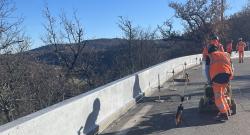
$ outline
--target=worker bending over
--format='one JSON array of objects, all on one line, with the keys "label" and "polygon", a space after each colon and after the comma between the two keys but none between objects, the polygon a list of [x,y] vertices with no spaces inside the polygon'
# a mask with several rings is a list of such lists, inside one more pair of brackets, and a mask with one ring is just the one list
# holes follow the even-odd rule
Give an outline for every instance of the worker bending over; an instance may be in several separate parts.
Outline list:
[{"label": "worker bending over", "polygon": [[[219,42],[219,38],[216,34],[212,34],[211,36],[210,34],[210,39],[209,44],[203,47],[203,53],[202,51],[203,56],[202,61],[206,63],[206,59],[208,55],[208,48],[211,46],[209,45],[213,45],[217,47],[218,49],[218,51],[223,52],[224,52],[224,50],[223,45]],[[209,65],[205,64],[205,75],[207,80],[207,84],[211,84],[211,81],[209,73]]]},{"label": "worker bending over", "polygon": [[208,48],[208,56],[206,59],[206,65],[208,65],[209,69],[209,73],[210,79],[214,94],[215,98],[215,103],[219,111],[218,116],[217,114],[216,119],[221,120],[228,120],[228,115],[230,115],[230,108],[225,97],[225,91],[230,79],[232,79],[233,72],[232,70],[230,56],[226,53],[219,51],[219,50],[218,46],[214,44],[210,44]]}]

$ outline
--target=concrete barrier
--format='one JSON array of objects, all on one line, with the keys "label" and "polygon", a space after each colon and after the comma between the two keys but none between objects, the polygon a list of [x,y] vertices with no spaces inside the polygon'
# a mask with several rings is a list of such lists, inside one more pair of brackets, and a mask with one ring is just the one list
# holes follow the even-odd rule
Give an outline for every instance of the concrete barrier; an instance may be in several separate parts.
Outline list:
[{"label": "concrete barrier", "polygon": [[[232,54],[232,58],[238,58],[238,53],[234,52]],[[245,57],[250,57],[250,51],[245,51],[245,54],[244,52]]]},{"label": "concrete barrier", "polygon": [[[176,73],[181,72],[185,68],[183,63],[186,63],[186,69],[200,64],[201,56],[200,54],[198,55],[194,55],[177,58],[159,64],[123,78],[100,87],[88,92],[64,101],[44,109],[11,122],[1,126],[0,129],[0,135],[74,135],[93,134],[104,129],[116,119],[129,110],[132,106],[136,104],[136,99],[143,95],[143,94],[148,95],[155,91],[158,85],[163,83],[172,77],[172,70]],[[246,56],[250,56],[250,52],[246,52]]]}]

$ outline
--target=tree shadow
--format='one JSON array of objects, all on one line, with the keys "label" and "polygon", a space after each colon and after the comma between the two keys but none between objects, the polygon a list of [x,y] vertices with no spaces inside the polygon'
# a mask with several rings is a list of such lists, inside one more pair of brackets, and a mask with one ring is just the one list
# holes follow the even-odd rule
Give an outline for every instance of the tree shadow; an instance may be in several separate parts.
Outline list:
[{"label": "tree shadow", "polygon": [[84,128],[82,125],[80,128],[77,132],[77,135],[81,135],[85,134],[88,135],[92,135],[97,134],[99,129],[99,125],[96,124],[96,121],[98,117],[100,109],[100,101],[97,97],[94,101],[93,106],[93,110],[89,115],[87,119]]},{"label": "tree shadow", "polygon": [[[178,128],[175,124],[175,112],[164,112],[150,115],[142,117],[144,118],[142,119],[146,119],[136,125],[128,129],[125,129],[127,133],[127,135],[138,135],[155,134],[159,134],[162,132],[169,131],[167,130],[179,128],[192,127],[203,126],[221,123],[221,122],[213,120],[216,114],[216,112],[212,112],[202,113],[204,114],[198,113],[198,108],[187,108],[189,109],[184,109],[183,116],[183,121],[182,123]],[[101,134],[104,135],[111,135],[120,133],[125,131],[116,131],[116,132]]]},{"label": "tree shadow", "polygon": [[133,98],[137,101],[143,97],[143,94],[140,86],[139,77],[137,73],[135,76],[135,80],[133,88]]}]

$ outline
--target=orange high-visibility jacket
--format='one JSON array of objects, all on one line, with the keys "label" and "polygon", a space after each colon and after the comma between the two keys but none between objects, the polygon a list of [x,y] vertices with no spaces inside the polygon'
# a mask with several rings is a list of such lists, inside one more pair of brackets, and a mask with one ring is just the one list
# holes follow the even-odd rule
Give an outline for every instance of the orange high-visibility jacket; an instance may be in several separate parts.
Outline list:
[{"label": "orange high-visibility jacket", "polygon": [[217,75],[221,73],[227,73],[231,75],[231,77],[233,73],[232,71],[230,57],[229,55],[223,52],[217,51],[215,52],[214,52],[208,55],[210,59],[210,68],[209,73],[210,71],[210,76],[211,80]]},{"label": "orange high-visibility jacket", "polygon": [[240,41],[237,45],[237,49],[239,52],[243,52],[245,47],[246,47],[246,44],[242,41]]},{"label": "orange high-visibility jacket", "polygon": [[232,43],[228,43],[227,46],[227,52],[232,52]]}]

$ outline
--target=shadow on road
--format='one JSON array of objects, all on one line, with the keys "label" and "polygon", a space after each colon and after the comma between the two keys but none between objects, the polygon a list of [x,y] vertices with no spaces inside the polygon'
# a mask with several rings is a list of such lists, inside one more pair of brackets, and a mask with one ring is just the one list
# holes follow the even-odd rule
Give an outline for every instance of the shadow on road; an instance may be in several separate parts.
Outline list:
[{"label": "shadow on road", "polygon": [[[180,96],[182,95],[178,94],[169,94],[167,95],[162,95],[161,94],[160,99],[168,102],[180,102]],[[159,96],[152,96],[148,97],[143,97],[143,98],[139,103],[154,102],[158,100],[159,100]],[[189,100],[193,98],[191,97],[198,96],[202,96],[204,95],[204,91],[198,91],[200,92],[188,93],[190,94],[185,94],[185,97],[188,97]]]},{"label": "shadow on road", "polygon": [[242,75],[240,76],[234,76],[234,81],[241,81],[246,80],[250,80],[250,75]]},{"label": "shadow on road", "polygon": [[244,88],[237,89],[237,88],[234,89],[233,87],[233,91],[231,92],[233,92],[233,96],[236,100],[236,104],[237,102],[237,101],[245,99],[248,100],[250,100],[250,87],[246,87]]},{"label": "shadow on road", "polygon": [[[143,117],[144,120],[136,125],[136,126],[130,128],[126,130],[127,135],[138,135],[155,134],[159,134],[162,132],[172,129],[182,128],[189,127],[203,126],[208,125],[221,123],[219,122],[214,120],[214,118],[216,114],[215,112],[209,112],[202,114],[198,113],[198,112],[197,108],[187,108],[189,109],[184,109],[183,118],[184,119],[182,124],[178,127],[175,124],[175,112],[167,112],[154,114],[146,116]],[[101,135],[110,135],[119,134],[125,131],[116,131],[118,132],[106,133]]]},{"label": "shadow on road", "polygon": [[[188,82],[187,85],[190,86],[197,85],[197,86],[201,85],[204,86],[205,84],[205,82]],[[184,86],[184,84],[182,83],[178,83],[180,84],[175,84],[175,86]]]}]

